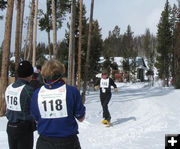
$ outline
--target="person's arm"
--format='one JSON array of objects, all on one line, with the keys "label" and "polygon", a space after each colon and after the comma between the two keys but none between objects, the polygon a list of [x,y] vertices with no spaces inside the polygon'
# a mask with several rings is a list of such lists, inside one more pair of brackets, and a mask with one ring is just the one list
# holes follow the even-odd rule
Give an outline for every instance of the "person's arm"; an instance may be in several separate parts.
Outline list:
[{"label": "person's arm", "polygon": [[85,118],[85,113],[86,109],[83,103],[82,104],[82,99],[80,95],[80,93],[76,88],[75,91],[76,89],[75,93],[76,91],[75,95],[76,93],[75,100],[75,108],[74,115],[78,121],[82,122]]},{"label": "person's arm", "polygon": [[79,122],[83,122],[85,118],[85,113],[84,116],[80,119],[78,119]]},{"label": "person's arm", "polygon": [[100,79],[98,79],[96,83],[94,85],[94,89],[97,90],[99,89],[100,81]]},{"label": "person's arm", "polygon": [[110,81],[110,85],[114,87],[114,88],[118,88],[117,87],[114,81],[110,78],[109,77]]},{"label": "person's arm", "polygon": [[116,85],[114,81],[110,78],[110,85],[114,87],[114,92],[118,92],[117,86]]}]

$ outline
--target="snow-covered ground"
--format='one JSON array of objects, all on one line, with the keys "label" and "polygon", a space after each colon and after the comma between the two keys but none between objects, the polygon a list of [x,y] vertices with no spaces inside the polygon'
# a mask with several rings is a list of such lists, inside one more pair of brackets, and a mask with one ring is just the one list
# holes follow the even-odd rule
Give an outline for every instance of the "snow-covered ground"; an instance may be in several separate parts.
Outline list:
[{"label": "snow-covered ground", "polygon": [[[101,124],[102,118],[102,110],[99,99],[99,91],[91,91],[87,97],[85,105],[87,109],[86,119],[83,123],[79,123],[79,137],[82,149],[106,149],[104,148],[113,149],[165,149],[165,134],[180,134],[180,90],[176,90],[172,87],[166,88],[162,88],[160,84],[156,83],[155,87],[151,87],[146,83],[137,83],[133,84],[125,83],[118,83],[118,93],[113,93],[111,100],[109,104],[109,109],[111,114],[113,126],[108,128]],[[8,149],[7,135],[5,130],[7,121],[5,117],[0,118],[0,149]],[[35,142],[36,142],[38,135],[36,131],[35,136]]]}]

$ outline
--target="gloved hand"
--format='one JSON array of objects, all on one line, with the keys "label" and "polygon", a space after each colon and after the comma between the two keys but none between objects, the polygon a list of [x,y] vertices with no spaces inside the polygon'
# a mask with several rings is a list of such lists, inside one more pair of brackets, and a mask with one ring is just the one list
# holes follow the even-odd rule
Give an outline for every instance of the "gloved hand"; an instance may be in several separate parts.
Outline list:
[{"label": "gloved hand", "polygon": [[99,88],[99,86],[97,85],[93,88],[96,90],[100,89]]},{"label": "gloved hand", "polygon": [[118,88],[114,88],[114,92],[118,92]]}]

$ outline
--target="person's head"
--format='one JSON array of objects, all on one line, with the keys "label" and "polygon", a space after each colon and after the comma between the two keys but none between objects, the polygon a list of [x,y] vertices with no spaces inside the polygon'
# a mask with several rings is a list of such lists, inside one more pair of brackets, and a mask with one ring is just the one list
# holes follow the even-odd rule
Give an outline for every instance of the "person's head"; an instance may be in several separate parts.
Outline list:
[{"label": "person's head", "polygon": [[108,77],[108,71],[106,70],[102,70],[102,77],[103,79],[107,79]]},{"label": "person's head", "polygon": [[39,76],[37,72],[34,72],[32,76],[32,79],[35,80],[39,80]]},{"label": "person's head", "polygon": [[39,65],[36,66],[38,73],[41,73],[41,66]]},{"label": "person's head", "polygon": [[42,70],[41,72],[44,79],[47,80],[55,80],[62,77],[62,76],[65,72],[65,68],[63,64],[56,60],[52,59],[48,61],[43,65]]},{"label": "person's head", "polygon": [[28,81],[29,83],[32,79],[33,69],[32,64],[28,61],[21,61],[18,66],[17,73],[19,78],[21,78]]}]

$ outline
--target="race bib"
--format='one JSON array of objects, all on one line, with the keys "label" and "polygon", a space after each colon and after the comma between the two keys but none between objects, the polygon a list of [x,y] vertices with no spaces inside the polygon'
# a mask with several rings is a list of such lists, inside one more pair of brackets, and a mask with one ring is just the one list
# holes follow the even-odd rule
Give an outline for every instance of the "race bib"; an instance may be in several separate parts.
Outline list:
[{"label": "race bib", "polygon": [[12,87],[12,84],[8,86],[5,92],[5,97],[7,108],[8,109],[14,111],[21,111],[20,99],[20,95],[22,91],[22,89],[23,89],[25,85],[23,85],[19,87],[15,88]]},{"label": "race bib", "polygon": [[100,82],[100,86],[102,90],[103,94],[104,93],[106,92],[106,88],[110,87],[109,86],[109,78],[107,79],[101,79]]},{"label": "race bib", "polygon": [[51,119],[52,118],[61,118],[66,117],[68,116],[67,111],[66,93],[66,85],[63,85],[63,86],[56,89],[46,89],[44,86],[42,87],[41,88],[38,95],[38,104],[40,112],[41,118]]},{"label": "race bib", "polygon": [[109,78],[107,79],[101,79],[100,82],[100,87],[103,88],[108,88],[109,86]]}]

